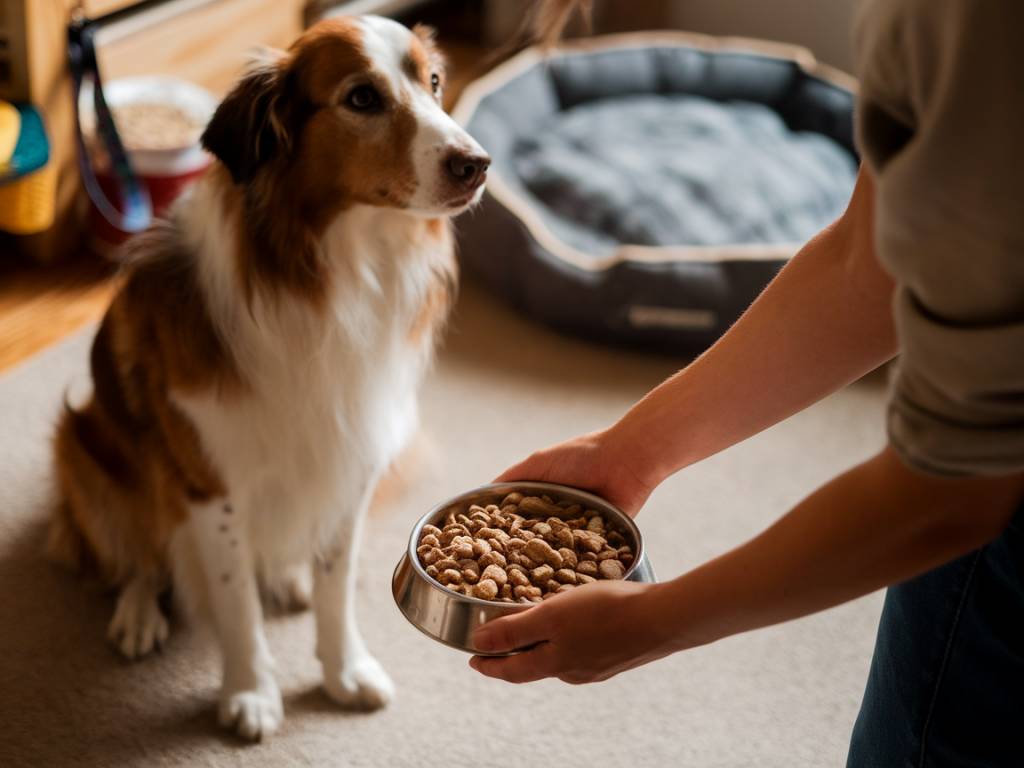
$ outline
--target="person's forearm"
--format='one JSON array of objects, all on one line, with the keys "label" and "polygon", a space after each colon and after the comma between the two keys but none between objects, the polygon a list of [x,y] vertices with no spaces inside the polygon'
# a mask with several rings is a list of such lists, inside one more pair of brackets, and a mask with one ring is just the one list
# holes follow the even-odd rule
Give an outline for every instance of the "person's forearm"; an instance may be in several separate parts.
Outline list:
[{"label": "person's forearm", "polygon": [[676,651],[816,612],[923,573],[983,545],[1004,530],[1019,504],[1024,484],[1020,477],[994,478],[939,478],[917,474],[905,467],[891,449],[831,481],[752,541],[660,587],[657,604],[674,618],[665,629],[674,635],[666,641]]},{"label": "person's forearm", "polygon": [[738,322],[704,355],[650,393],[610,430],[631,457],[642,454],[646,479],[653,485],[677,470],[744,439],[785,418],[865,374],[893,356],[898,348],[891,312],[892,281],[876,261],[873,249],[873,193],[869,177],[863,171],[847,212],[841,219],[809,243],[782,271]]}]

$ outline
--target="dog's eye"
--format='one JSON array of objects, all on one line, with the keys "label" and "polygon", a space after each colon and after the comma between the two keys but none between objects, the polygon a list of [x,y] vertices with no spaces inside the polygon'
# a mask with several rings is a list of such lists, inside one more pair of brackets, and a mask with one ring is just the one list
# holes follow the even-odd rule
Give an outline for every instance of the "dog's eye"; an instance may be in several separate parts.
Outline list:
[{"label": "dog's eye", "polygon": [[380,108],[382,102],[380,94],[376,89],[369,85],[360,85],[352,89],[346,97],[345,104],[350,108],[356,111],[366,112],[374,111]]},{"label": "dog's eye", "polygon": [[440,78],[438,74],[435,73],[431,75],[431,84],[432,90],[435,95],[439,92],[440,88]]}]

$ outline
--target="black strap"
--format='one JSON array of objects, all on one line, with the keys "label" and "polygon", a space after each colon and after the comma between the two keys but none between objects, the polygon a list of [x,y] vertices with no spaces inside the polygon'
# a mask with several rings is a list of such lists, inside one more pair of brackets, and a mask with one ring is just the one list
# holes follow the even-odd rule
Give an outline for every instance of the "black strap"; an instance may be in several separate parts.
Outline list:
[{"label": "black strap", "polygon": [[[68,43],[69,63],[73,86],[73,98],[80,171],[85,189],[97,209],[107,222],[120,231],[130,234],[145,230],[153,220],[152,205],[148,191],[134,172],[105,99],[94,45],[95,23],[82,14],[72,19],[68,29]],[[79,110],[80,94],[83,82],[91,80],[96,121],[96,134],[106,150],[123,210],[119,210],[108,198],[99,184],[85,143]]]}]

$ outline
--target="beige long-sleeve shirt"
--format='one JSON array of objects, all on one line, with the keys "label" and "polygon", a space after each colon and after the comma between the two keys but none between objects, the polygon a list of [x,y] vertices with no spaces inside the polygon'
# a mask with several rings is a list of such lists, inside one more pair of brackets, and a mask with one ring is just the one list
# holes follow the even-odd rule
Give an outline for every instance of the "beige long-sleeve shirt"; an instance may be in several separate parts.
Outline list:
[{"label": "beige long-sleeve shirt", "polygon": [[890,442],[908,464],[924,471],[946,474],[1000,474],[1024,470],[1024,0],[865,0],[860,9],[856,37],[861,88],[857,113],[858,143],[876,182],[876,247],[881,262],[898,282],[894,310],[902,350],[887,417]]}]

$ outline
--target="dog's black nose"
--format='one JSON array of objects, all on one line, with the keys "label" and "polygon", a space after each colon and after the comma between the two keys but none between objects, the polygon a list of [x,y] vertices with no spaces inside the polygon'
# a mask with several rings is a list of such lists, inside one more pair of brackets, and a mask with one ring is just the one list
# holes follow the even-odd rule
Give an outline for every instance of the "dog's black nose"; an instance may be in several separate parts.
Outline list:
[{"label": "dog's black nose", "polygon": [[485,179],[491,160],[488,155],[461,151],[456,151],[449,156],[447,162],[447,169],[452,179],[455,183],[468,189],[474,188],[480,185]]}]

